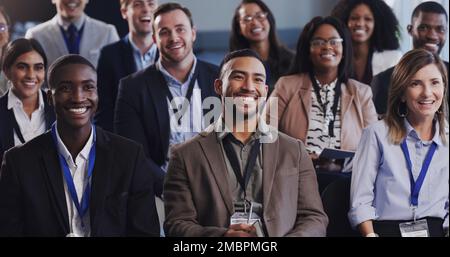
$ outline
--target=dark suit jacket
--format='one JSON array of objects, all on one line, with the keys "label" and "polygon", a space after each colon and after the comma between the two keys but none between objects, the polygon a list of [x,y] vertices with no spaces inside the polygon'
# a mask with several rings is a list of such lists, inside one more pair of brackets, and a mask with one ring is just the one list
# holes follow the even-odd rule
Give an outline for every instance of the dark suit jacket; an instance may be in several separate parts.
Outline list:
[{"label": "dark suit jacket", "polygon": [[[230,218],[234,211],[232,196],[228,182],[227,167],[215,132],[208,128],[193,139],[174,147],[172,153],[164,187],[166,218],[164,226],[167,236],[223,236],[230,224]],[[262,143],[263,163],[263,219],[269,237],[292,236],[325,236],[328,219],[324,211],[319,193],[315,171],[303,143],[279,132],[278,137],[273,143]]]},{"label": "dark suit jacket", "polygon": [[[158,178],[156,182],[155,189],[158,196],[162,191],[162,186],[165,172],[160,168],[166,161],[169,145],[170,129],[170,119],[168,110],[167,99],[165,88],[167,85],[162,73],[157,70],[155,64],[145,69],[129,76],[120,81],[119,91],[117,99],[114,121],[115,132],[123,136],[131,139],[143,145],[146,155],[149,159],[150,168]],[[197,61],[197,68],[199,69],[197,81],[201,90],[201,95],[202,99],[212,96],[216,96],[214,89],[214,81],[218,76],[218,70],[217,66],[198,60]]]},{"label": "dark suit jacket", "polygon": [[[119,86],[119,80],[137,71],[137,67],[135,61],[132,47],[129,41],[129,37],[126,36],[119,41],[106,46],[101,50],[99,60],[97,71],[98,75],[98,83],[99,105],[95,119],[96,125],[101,126],[104,130],[113,131],[113,120],[115,104]],[[158,55],[157,53],[156,59],[158,59]]]},{"label": "dark suit jacket", "polygon": [[[8,91],[0,99],[0,164],[3,157],[4,152],[14,146],[14,127],[15,117],[13,111],[7,109],[8,97]],[[55,115],[54,111],[52,107],[48,105],[46,93],[42,91],[45,107],[44,106],[46,125],[46,129],[49,129],[55,120]]]},{"label": "dark suit jacket", "polygon": [[[23,145],[9,150],[5,155],[5,160],[1,167],[0,186],[0,236],[66,236],[69,232],[69,224],[62,172],[59,162],[56,148],[50,131]],[[160,229],[155,204],[152,175],[146,168],[145,159],[142,147],[131,141],[105,131],[97,127],[96,158],[92,178],[91,194],[89,210],[91,225],[91,236],[140,236],[144,235],[159,236]]]},{"label": "dark suit jacket", "polygon": [[[373,100],[378,114],[385,114],[387,110],[388,92],[390,87],[391,79],[395,66],[388,69],[374,77],[371,83],[371,86],[373,94]],[[449,70],[449,63],[444,61],[447,68],[447,73]],[[450,94],[448,94],[448,102],[450,105]]]}]

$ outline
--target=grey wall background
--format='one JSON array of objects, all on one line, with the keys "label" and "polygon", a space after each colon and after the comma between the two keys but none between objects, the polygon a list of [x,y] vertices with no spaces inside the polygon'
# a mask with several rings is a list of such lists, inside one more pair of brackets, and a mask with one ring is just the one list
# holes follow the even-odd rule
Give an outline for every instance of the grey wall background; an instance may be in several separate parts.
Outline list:
[{"label": "grey wall background", "polygon": [[[273,12],[276,19],[278,29],[302,28],[312,17],[319,15],[328,15],[335,4],[336,4],[337,0],[263,0]],[[233,13],[240,0],[178,0],[178,2],[188,7],[192,12],[197,27],[202,31],[225,30],[229,30]],[[166,0],[160,0],[160,3],[171,2]]]}]

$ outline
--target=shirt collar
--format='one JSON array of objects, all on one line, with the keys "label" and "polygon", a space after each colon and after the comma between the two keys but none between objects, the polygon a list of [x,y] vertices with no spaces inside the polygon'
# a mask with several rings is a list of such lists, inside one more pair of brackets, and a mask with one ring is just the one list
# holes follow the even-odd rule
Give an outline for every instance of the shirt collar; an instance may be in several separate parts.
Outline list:
[{"label": "shirt collar", "polygon": [[189,73],[187,81],[183,83],[179,81],[168,72],[163,66],[161,62],[162,57],[161,59],[160,57],[156,63],[156,67],[163,75],[168,83],[173,84],[175,83],[176,84],[182,85],[190,82],[193,77],[197,63],[197,60],[195,56],[194,57],[194,63]]},{"label": "shirt collar", "polygon": [[[62,27],[66,32],[71,23],[63,20],[60,14],[57,14],[56,18],[57,22],[58,25]],[[78,19],[72,22],[74,24],[78,31],[80,30],[84,23],[86,19],[86,15],[83,13],[81,17]]]},{"label": "shirt collar", "polygon": [[[231,129],[227,127],[223,118],[223,113],[219,118],[219,119],[214,125],[214,129],[217,133],[217,137],[219,140],[223,140],[227,135],[231,133]],[[260,118],[259,122],[258,123],[258,128],[252,136],[255,139],[259,139],[263,136],[271,136],[271,132],[269,126],[265,123],[263,119]]]},{"label": "shirt collar", "polygon": [[[418,141],[422,141],[420,138],[419,134],[417,132],[412,126],[406,118],[404,118],[404,122],[407,134],[406,133],[407,137],[413,138]],[[435,127],[435,132],[433,137],[431,141],[436,143],[438,146],[442,146],[443,144],[442,140],[440,136],[439,129],[439,121],[435,119],[434,118],[433,123]]]},{"label": "shirt collar", "polygon": [[[57,139],[58,151],[64,158],[67,162],[68,163],[72,162],[72,157],[70,153],[60,137],[58,131],[57,126],[57,122],[55,122],[55,127]],[[89,158],[89,154],[93,144],[93,138],[94,126],[92,126],[91,132],[88,140],[83,148],[75,159],[79,158],[77,157],[79,156],[86,160],[90,159]]]},{"label": "shirt collar", "polygon": [[134,53],[139,54],[139,56],[150,56],[156,53],[157,48],[155,43],[154,42],[150,48],[149,48],[147,52],[146,52],[142,55],[140,50],[137,46],[132,40],[130,36],[130,34],[126,35]]},{"label": "shirt collar", "polygon": [[[8,98],[7,109],[9,110],[16,107],[23,108],[23,104],[21,100],[12,92],[14,91],[10,89],[8,93]],[[43,96],[41,90],[39,90],[38,93],[39,105],[37,110],[40,111],[44,109],[45,107]]]}]

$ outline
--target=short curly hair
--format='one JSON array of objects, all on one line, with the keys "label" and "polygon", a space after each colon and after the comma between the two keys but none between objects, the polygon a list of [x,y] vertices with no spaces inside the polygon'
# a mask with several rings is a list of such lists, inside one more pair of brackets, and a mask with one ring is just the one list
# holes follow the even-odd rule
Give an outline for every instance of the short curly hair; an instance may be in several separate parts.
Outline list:
[{"label": "short curly hair", "polygon": [[399,23],[392,9],[382,0],[340,0],[331,13],[330,15],[338,18],[347,25],[352,10],[359,5],[363,4],[368,6],[372,13],[373,13],[375,25],[373,34],[370,40],[371,41],[371,45],[375,50],[380,52],[386,50],[397,50],[400,46],[399,39],[401,34],[400,32]]}]

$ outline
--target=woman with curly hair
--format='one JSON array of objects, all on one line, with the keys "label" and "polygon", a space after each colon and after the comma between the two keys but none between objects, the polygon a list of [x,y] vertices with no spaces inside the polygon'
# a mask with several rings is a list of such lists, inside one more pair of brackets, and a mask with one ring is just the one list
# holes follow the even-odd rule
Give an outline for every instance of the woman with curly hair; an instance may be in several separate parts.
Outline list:
[{"label": "woman with curly hair", "polygon": [[399,39],[400,33],[398,20],[390,7],[383,0],[341,0],[335,7],[332,12],[332,16],[339,18],[347,25],[351,33],[353,48],[353,63],[354,69],[351,77],[366,84],[370,84],[373,77],[379,73],[397,64],[402,55],[401,51],[399,51]]},{"label": "woman with curly hair", "polygon": [[269,95],[273,89],[275,84],[279,77],[286,75],[294,57],[294,53],[281,44],[278,39],[276,33],[276,28],[274,16],[266,4],[260,0],[243,0],[236,9],[234,15],[232,22],[232,28],[230,38],[230,51],[233,51],[248,48],[252,49],[258,53],[265,63],[266,69],[268,73],[267,80],[269,87]]}]

